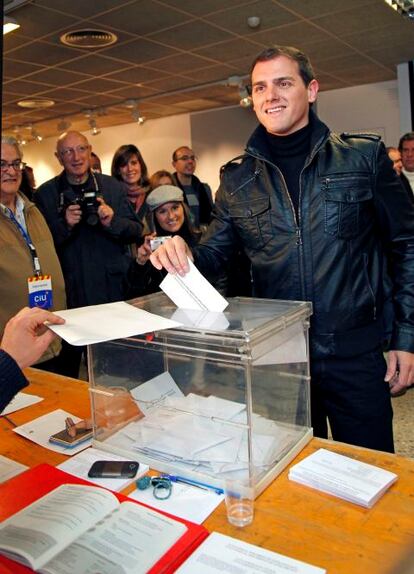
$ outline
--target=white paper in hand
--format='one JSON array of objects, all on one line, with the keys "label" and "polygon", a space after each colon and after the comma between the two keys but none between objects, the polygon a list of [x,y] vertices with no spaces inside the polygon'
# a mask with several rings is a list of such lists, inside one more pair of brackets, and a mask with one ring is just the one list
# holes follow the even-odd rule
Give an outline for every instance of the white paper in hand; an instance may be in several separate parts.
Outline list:
[{"label": "white paper in hand", "polygon": [[188,259],[190,270],[184,277],[177,275],[168,274],[159,286],[164,292],[177,306],[181,308],[221,312],[228,306],[228,302],[221,295],[204,277],[198,270],[192,262]]},{"label": "white paper in hand", "polygon": [[180,326],[178,322],[170,320],[137,308],[125,302],[117,302],[78,308],[55,312],[67,321],[62,325],[49,325],[49,328],[69,343],[76,346],[92,344],[137,335],[144,333]]}]

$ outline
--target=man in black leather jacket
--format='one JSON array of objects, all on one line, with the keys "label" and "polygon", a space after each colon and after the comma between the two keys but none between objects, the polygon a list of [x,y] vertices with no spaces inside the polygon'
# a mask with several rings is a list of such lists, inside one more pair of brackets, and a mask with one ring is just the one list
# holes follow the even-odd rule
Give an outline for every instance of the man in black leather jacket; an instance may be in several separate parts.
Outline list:
[{"label": "man in black leather jacket", "polygon": [[[312,301],[311,338],[311,406],[314,435],[326,437],[328,418],[334,440],[393,452],[391,395],[404,391],[414,381],[414,209],[393,170],[379,136],[367,134],[334,134],[312,112],[312,103],[317,99],[318,85],[307,57],[294,48],[276,47],[261,53],[252,66],[252,95],[254,108],[260,124],[250,138],[241,162],[227,164],[216,199],[214,217],[207,236],[194,251],[195,263],[204,274],[214,270],[231,256],[234,246],[242,245],[252,264],[254,296],[280,299]],[[190,251],[177,238],[155,251],[151,258],[156,267],[164,266],[170,272],[182,274],[187,271],[186,255]],[[388,370],[381,352],[387,335],[389,340]]]}]

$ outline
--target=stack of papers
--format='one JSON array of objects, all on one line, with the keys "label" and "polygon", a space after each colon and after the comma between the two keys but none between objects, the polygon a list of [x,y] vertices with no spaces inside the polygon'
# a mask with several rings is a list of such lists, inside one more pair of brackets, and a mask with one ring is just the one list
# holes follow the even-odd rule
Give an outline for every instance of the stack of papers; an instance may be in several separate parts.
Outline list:
[{"label": "stack of papers", "polygon": [[309,486],[365,507],[370,508],[398,478],[396,474],[372,465],[323,449],[319,450],[292,467],[289,472],[289,479],[304,485]]}]

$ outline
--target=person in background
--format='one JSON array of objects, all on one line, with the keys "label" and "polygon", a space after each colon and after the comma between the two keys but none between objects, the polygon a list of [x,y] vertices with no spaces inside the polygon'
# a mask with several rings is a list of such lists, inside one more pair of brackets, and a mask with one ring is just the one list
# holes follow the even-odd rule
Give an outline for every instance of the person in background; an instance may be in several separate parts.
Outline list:
[{"label": "person in background", "polygon": [[100,158],[97,155],[97,154],[92,151],[91,152],[91,171],[95,173],[102,173],[102,170]]},{"label": "person in background", "polygon": [[[379,136],[373,134],[333,133],[317,116],[312,107],[317,98],[319,85],[307,55],[293,47],[275,46],[262,51],[252,63],[251,78],[253,105],[259,124],[249,139],[243,158],[227,164],[217,193],[213,220],[200,244],[191,250],[178,235],[167,241],[150,255],[155,268],[182,275],[189,271],[188,257],[194,257],[195,264],[203,274],[223,266],[233,255],[235,249],[241,246],[251,261],[254,297],[311,301],[313,308],[310,324],[311,413],[314,436],[327,437],[329,420],[333,439],[369,448],[393,452],[392,409],[390,395],[400,393],[414,383],[414,208],[393,169]],[[391,283],[394,318],[389,321],[384,309],[388,298],[386,283]],[[392,332],[387,359],[388,369],[383,354],[383,346],[387,329]]]},{"label": "person in background", "polygon": [[386,147],[386,149],[388,156],[393,163],[393,168],[398,176],[401,176],[402,164],[401,154],[397,147],[388,146],[390,147]]},{"label": "person in background", "polygon": [[413,195],[414,193],[414,132],[408,132],[401,137],[399,142],[399,146],[398,148],[401,154],[402,166],[401,175],[401,179],[406,189],[410,190]]},{"label": "person in background", "polygon": [[161,185],[149,193],[146,201],[148,208],[146,217],[145,226],[150,232],[145,237],[144,243],[137,249],[136,260],[130,268],[129,281],[131,288],[130,298],[135,297],[159,291],[159,285],[166,274],[157,270],[149,263],[149,258],[154,247],[154,241],[160,238],[178,235],[184,239],[188,245],[195,246],[200,239],[201,233],[195,230],[190,220],[187,206],[184,201],[182,189],[172,185]]},{"label": "person in background", "polygon": [[64,319],[48,311],[38,308],[30,308],[25,307],[9,320],[5,327],[0,347],[0,413],[20,390],[29,384],[22,370],[36,362],[46,351],[56,338],[55,334],[45,326],[45,323],[59,325],[65,323]]},{"label": "person in background", "polygon": [[143,220],[147,211],[147,207],[145,203],[145,199],[150,190],[147,167],[140,152],[136,146],[132,144],[128,144],[122,146],[117,149],[112,160],[111,171],[112,176],[124,184],[126,189],[128,198],[132,205],[135,212],[140,220]]},{"label": "person in background", "polygon": [[[2,136],[1,151],[0,218],[0,244],[1,248],[0,267],[0,337],[7,322],[19,309],[28,305],[60,310],[66,308],[65,286],[62,271],[49,228],[39,209],[20,192],[23,168],[22,155],[19,145],[14,137]],[[40,358],[41,369],[57,371],[57,358],[61,349],[60,341],[55,340]]]},{"label": "person in background", "polygon": [[36,185],[34,177],[33,169],[26,164],[22,171],[22,179],[20,187],[20,191],[31,201],[33,201],[35,190],[36,192]]},{"label": "person in background", "polygon": [[175,185],[173,175],[169,171],[165,170],[160,170],[151,175],[149,181],[151,190],[152,190],[161,185]]},{"label": "person in background", "polygon": [[[125,299],[127,286],[127,275],[131,260],[129,245],[140,241],[142,225],[134,213],[128,200],[123,186],[115,179],[109,176],[92,172],[90,158],[91,148],[85,136],[79,132],[71,131],[62,134],[57,141],[56,156],[63,168],[61,174],[40,186],[36,192],[35,199],[51,230],[64,274],[69,308],[73,308],[108,303]],[[84,350],[82,347],[73,347],[64,343],[63,374],[77,378],[82,354]]]},{"label": "person in background", "polygon": [[213,207],[213,202],[211,189],[206,183],[202,183],[194,174],[196,167],[196,157],[194,151],[187,146],[181,146],[174,151],[172,157],[172,164],[176,171],[173,175],[174,181],[174,185],[177,185],[184,193],[184,199],[190,209],[190,214],[193,225],[197,228],[205,229],[211,220],[211,215]]}]

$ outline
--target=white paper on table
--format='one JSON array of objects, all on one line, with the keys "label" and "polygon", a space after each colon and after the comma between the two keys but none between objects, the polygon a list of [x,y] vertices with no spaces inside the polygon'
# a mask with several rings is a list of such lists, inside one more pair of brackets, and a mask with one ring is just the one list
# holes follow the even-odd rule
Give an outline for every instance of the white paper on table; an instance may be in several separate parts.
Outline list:
[{"label": "white paper on table", "polygon": [[22,409],[37,403],[43,400],[43,397],[35,396],[37,395],[32,395],[27,393],[19,392],[15,396],[12,400],[0,414],[0,416],[7,415],[18,410]]},{"label": "white paper on table", "polygon": [[4,456],[0,455],[0,484],[13,477],[28,469],[28,467]]},{"label": "white paper on table", "polygon": [[182,397],[183,394],[168,371],[165,372],[132,389],[130,393],[138,405],[141,411],[146,415],[155,409],[159,408],[169,397]]},{"label": "white paper on table", "polygon": [[81,419],[68,412],[61,409],[57,409],[20,426],[13,429],[14,432],[49,450],[71,456],[87,448],[92,443],[92,438],[85,441],[78,445],[71,448],[64,447],[59,445],[50,443],[48,438],[52,435],[65,429],[65,421],[68,416],[76,423],[80,421]]},{"label": "white paper on table", "polygon": [[83,307],[54,312],[67,321],[64,325],[48,325],[50,329],[70,344],[77,346],[93,344],[141,334],[181,326],[178,322],[170,320],[137,308],[125,302],[115,302],[106,304]]},{"label": "white paper on table", "polygon": [[215,574],[219,573],[256,574],[260,572],[271,572],[275,574],[319,574],[325,574],[327,570],[288,557],[219,533],[213,532],[191,555],[176,571],[176,574]]},{"label": "white paper on table", "polygon": [[190,270],[185,276],[173,275],[169,273],[161,283],[160,287],[164,292],[177,306],[181,308],[203,310],[221,312],[228,306],[228,302],[222,296],[207,280],[198,270],[192,262],[188,259]]},{"label": "white paper on table", "polygon": [[145,490],[135,490],[127,496],[133,499],[146,504],[151,507],[191,521],[195,523],[200,524],[211,514],[224,499],[224,495],[220,495],[212,491],[199,488],[185,484],[173,482],[172,485],[172,492],[170,498],[165,500],[158,500],[153,495],[153,488],[151,487]]},{"label": "white paper on table", "polygon": [[133,478],[92,478],[88,476],[88,472],[94,462],[103,460],[108,461],[126,461],[125,457],[92,447],[84,450],[75,456],[58,465],[58,468],[68,473],[114,491],[120,491],[125,488],[135,480],[148,472],[149,468],[146,464],[140,463],[137,475]]}]

